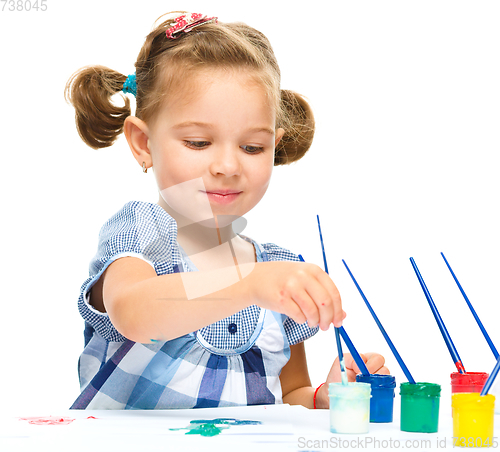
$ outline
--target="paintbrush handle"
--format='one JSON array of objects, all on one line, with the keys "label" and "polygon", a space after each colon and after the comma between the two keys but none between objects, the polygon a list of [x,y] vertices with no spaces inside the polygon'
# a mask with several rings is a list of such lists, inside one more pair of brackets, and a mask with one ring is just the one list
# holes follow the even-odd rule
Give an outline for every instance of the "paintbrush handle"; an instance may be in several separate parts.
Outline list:
[{"label": "paintbrush handle", "polygon": [[344,360],[341,343],[339,331],[339,328],[335,327],[335,334],[338,352],[339,363],[340,367],[342,384],[346,384],[348,383]]},{"label": "paintbrush handle", "polygon": [[351,354],[358,367],[363,375],[371,375],[366,365],[354,346],[343,326],[339,328],[339,332]]},{"label": "paintbrush handle", "polygon": [[372,316],[389,346],[400,366],[409,382],[415,385],[415,381],[409,371],[401,357],[395,347],[382,325],[372,308],[366,297],[363,292],[349,268],[344,260],[342,260],[349,274],[365,303]]},{"label": "paintbrush handle", "polygon": [[317,219],[319,232],[321,245],[322,249],[323,258],[324,262],[324,269],[327,274],[329,274],[326,257],[322,235],[319,217],[319,215],[317,215]]},{"label": "paintbrush handle", "polygon": [[340,339],[339,330],[336,326],[334,329],[335,331],[335,335],[338,353],[339,359],[341,362],[343,359],[343,354]]},{"label": "paintbrush handle", "polygon": [[498,359],[500,355],[499,354],[488,334],[481,321],[475,311],[471,303],[457,278],[455,274],[443,253],[441,251],[441,254],[451,274],[455,281],[467,304],[481,331],[490,348],[494,355],[495,359]]},{"label": "paintbrush handle", "polygon": [[444,340],[446,344],[457,369],[461,373],[465,373],[465,370],[461,360],[450,336],[435,304],[422,276],[421,275],[414,259],[410,256],[410,261],[416,274],[423,291],[426,298],[440,330]]},{"label": "paintbrush handle", "polygon": [[489,377],[485,383],[481,392],[480,395],[483,396],[487,395],[492,385],[500,370],[500,358],[498,358],[497,362],[492,372],[491,372]]},{"label": "paintbrush handle", "polygon": [[335,335],[338,353],[340,368],[341,368],[341,372],[345,372],[344,361],[343,354],[340,337],[339,333],[339,329],[336,327],[334,328],[335,332]]}]

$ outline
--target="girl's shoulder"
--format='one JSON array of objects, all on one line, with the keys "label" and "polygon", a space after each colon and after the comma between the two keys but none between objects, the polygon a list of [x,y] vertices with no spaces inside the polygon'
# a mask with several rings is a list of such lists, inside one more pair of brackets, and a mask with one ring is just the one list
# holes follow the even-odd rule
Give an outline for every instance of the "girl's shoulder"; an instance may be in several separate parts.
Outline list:
[{"label": "girl's shoulder", "polygon": [[139,201],[130,201],[108,219],[101,228],[99,235],[99,241],[101,242],[115,239],[123,241],[132,240],[144,240],[148,241],[152,238],[160,239],[164,239],[169,242],[176,241],[177,235],[177,223],[160,205],[147,202]]},{"label": "girl's shoulder", "polygon": [[145,228],[163,225],[163,226],[176,227],[176,221],[162,208],[157,204],[141,201],[129,201],[107,220],[103,225],[102,230],[119,226],[123,228],[126,227]]},{"label": "girl's shoulder", "polygon": [[273,243],[264,243],[260,245],[264,250],[267,255],[269,261],[280,261],[284,260],[289,261],[300,261],[299,256],[287,249],[279,246]]},{"label": "girl's shoulder", "polygon": [[102,267],[117,258],[126,255],[137,255],[152,263],[160,263],[166,261],[175,263],[181,260],[177,244],[177,225],[174,219],[159,205],[140,201],[132,201],[127,203],[107,220],[100,230],[98,242],[98,249],[91,264],[92,272],[101,271]]}]

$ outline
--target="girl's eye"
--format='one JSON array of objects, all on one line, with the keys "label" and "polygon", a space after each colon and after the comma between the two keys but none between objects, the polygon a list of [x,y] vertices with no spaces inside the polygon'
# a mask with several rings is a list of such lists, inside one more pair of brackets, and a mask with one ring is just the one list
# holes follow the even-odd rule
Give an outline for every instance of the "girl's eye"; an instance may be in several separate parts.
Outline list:
[{"label": "girl's eye", "polygon": [[209,141],[185,141],[186,146],[193,149],[203,149],[207,147],[211,144]]},{"label": "girl's eye", "polygon": [[264,151],[264,148],[259,146],[251,146],[243,145],[245,146],[241,146],[241,148],[250,154],[254,154],[259,153]]}]

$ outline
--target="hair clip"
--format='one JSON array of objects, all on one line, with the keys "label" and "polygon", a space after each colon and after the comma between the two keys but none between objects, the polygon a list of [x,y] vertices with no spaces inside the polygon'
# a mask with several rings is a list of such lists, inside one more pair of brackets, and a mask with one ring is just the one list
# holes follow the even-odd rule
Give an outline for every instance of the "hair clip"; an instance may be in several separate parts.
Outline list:
[{"label": "hair clip", "polygon": [[181,15],[175,18],[175,24],[166,30],[166,35],[168,39],[175,39],[177,38],[176,34],[182,32],[186,33],[199,26],[208,23],[217,23],[217,17],[207,17],[206,15],[198,13],[189,13]]},{"label": "hair clip", "polygon": [[136,74],[134,73],[135,74],[128,75],[126,81],[124,82],[122,91],[126,93],[130,93],[134,95],[135,96],[137,95]]}]

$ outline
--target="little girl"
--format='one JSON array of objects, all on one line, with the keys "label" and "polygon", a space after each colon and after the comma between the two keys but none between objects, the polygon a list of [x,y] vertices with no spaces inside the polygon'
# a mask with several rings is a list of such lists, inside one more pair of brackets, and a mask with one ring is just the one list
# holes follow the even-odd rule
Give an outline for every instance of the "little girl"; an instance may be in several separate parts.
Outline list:
[{"label": "little girl", "polygon": [[[308,374],[303,341],[318,331],[341,325],[345,316],[337,289],[329,276],[316,265],[300,262],[296,254],[273,244],[259,244],[237,232],[242,230],[243,216],[261,200],[268,186],[273,166],[295,162],[309,150],[314,132],[314,120],[308,103],[295,92],[280,90],[280,73],[272,48],[264,35],[243,23],[222,23],[200,14],[183,14],[160,23],[147,37],[136,62],[136,74],[128,77],[102,66],[86,67],[74,74],[66,86],[66,97],[75,106],[78,134],[91,148],[109,147],[123,130],[133,155],[144,172],[153,168],[160,194],[158,203],[129,202],[106,222],[100,232],[98,250],[90,265],[90,277],[82,284],[78,307],[85,321],[85,348],[78,362],[81,392],[72,409],[146,409],[187,408],[286,403],[322,408],[329,407],[327,384],[312,389]],[[117,107],[110,98],[121,90],[136,95],[136,116],[132,116],[128,98],[124,107]],[[387,373],[382,355],[368,353],[365,357],[370,372]],[[339,364],[335,364],[325,382],[340,381]],[[358,370],[349,354],[345,357],[351,381]]]}]

